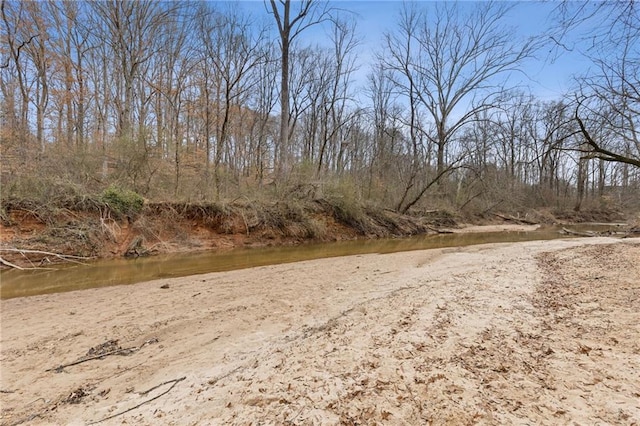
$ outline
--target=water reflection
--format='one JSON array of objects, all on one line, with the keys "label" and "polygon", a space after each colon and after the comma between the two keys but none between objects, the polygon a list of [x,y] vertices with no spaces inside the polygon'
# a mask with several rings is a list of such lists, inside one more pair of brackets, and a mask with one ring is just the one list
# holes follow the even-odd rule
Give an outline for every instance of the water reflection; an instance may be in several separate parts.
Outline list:
[{"label": "water reflection", "polygon": [[[0,272],[0,295],[2,299],[117,285],[131,284],[159,278],[178,277],[198,274],[233,270],[252,267],[347,255],[374,253],[389,253],[424,249],[465,246],[476,244],[544,240],[568,237],[560,234],[558,227],[546,227],[535,231],[523,232],[504,232],[431,235],[397,239],[363,240],[316,244],[307,244],[290,247],[273,247],[250,249],[239,249],[222,252],[183,253],[135,259],[114,259],[97,261],[88,266],[64,265],[53,271],[26,271],[10,270]],[[579,231],[589,230],[603,231],[603,227],[571,227]]]}]

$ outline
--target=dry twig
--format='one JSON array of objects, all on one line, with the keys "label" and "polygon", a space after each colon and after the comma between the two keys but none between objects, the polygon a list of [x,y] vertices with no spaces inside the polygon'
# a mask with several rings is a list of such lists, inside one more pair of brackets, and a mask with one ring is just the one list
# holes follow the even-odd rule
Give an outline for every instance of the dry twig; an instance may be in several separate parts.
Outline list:
[{"label": "dry twig", "polygon": [[114,350],[103,353],[99,353],[96,355],[82,358],[76,361],[45,370],[47,372],[51,371],[62,372],[64,368],[76,365],[93,360],[100,359],[110,355],[129,355],[138,351],[148,344],[157,343],[159,339],[153,338],[143,342],[139,347],[122,348],[118,348]]},{"label": "dry twig", "polygon": [[103,422],[104,421],[109,420],[132,411],[142,406],[159,398],[168,393],[181,381],[186,380],[186,375],[180,378],[167,381],[155,386],[144,392],[141,392],[140,395],[146,395],[151,391],[160,387],[167,384],[172,383],[172,385],[165,391],[154,397],[144,401],[137,405],[128,409],[106,417],[99,420],[88,423],[88,425],[91,425]]},{"label": "dry twig", "polygon": [[20,419],[13,423],[8,424],[11,426],[17,426],[21,424],[29,422],[33,420],[42,416],[49,409],[44,409],[46,410],[36,413],[32,414],[24,418]]}]

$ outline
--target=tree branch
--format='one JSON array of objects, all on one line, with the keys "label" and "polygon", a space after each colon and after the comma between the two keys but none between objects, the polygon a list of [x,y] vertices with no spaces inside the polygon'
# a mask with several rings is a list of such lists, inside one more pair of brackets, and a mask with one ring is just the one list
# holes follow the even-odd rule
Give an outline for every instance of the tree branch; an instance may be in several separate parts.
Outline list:
[{"label": "tree branch", "polygon": [[[0,252],[10,252],[23,254],[37,254],[57,257],[62,260],[86,266],[88,264],[78,261],[81,260],[90,260],[94,258],[90,257],[86,257],[71,255],[67,255],[56,253],[44,251],[24,249],[12,248],[0,248]],[[25,269],[23,268],[19,268],[14,265],[17,269]],[[11,266],[10,264],[6,266]]]},{"label": "tree branch", "polygon": [[99,420],[88,423],[90,425],[100,423],[114,418],[132,411],[138,408],[163,396],[168,393],[180,382],[186,379],[186,375],[180,378],[167,381],[149,390],[155,389],[160,386],[171,383],[173,384],[165,391],[154,397],[144,401],[138,405],[117,413],[106,417]]},{"label": "tree branch", "polygon": [[607,161],[613,162],[617,162],[632,165],[640,168],[640,160],[625,156],[619,154],[601,147],[592,137],[585,125],[583,121],[579,116],[578,107],[576,107],[575,118],[580,128],[580,131],[588,145],[591,147],[591,151],[595,153],[597,158]]}]

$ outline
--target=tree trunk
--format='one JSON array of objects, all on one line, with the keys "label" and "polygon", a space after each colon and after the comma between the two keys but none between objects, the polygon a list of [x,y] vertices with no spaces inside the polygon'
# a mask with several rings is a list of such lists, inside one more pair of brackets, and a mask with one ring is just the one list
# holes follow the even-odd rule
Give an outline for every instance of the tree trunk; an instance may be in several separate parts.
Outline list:
[{"label": "tree trunk", "polygon": [[[288,170],[289,142],[289,123],[290,119],[289,102],[289,41],[287,36],[282,36],[282,57],[281,80],[281,91],[280,95],[281,105],[279,142],[280,142],[276,175],[281,178]],[[287,1],[287,8],[290,3]]]},{"label": "tree trunk", "polygon": [[586,182],[586,170],[587,159],[581,158],[578,163],[577,182],[576,186],[577,190],[576,203],[574,206],[574,211],[580,211],[582,203],[584,199],[585,186]]}]

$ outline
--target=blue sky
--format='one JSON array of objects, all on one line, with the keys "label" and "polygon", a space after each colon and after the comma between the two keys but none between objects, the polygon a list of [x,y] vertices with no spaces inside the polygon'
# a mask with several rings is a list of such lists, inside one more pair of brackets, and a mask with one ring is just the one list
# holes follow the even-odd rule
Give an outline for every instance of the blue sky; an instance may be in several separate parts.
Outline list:
[{"label": "blue sky", "polygon": [[[358,36],[362,41],[359,47],[359,61],[361,68],[355,78],[364,84],[374,53],[380,50],[384,31],[392,31],[395,27],[402,4],[402,0],[373,1],[367,0],[348,0],[346,1],[331,1],[331,6],[353,12],[356,19]],[[590,64],[575,52],[563,52],[559,57],[550,58],[551,47],[541,50],[535,60],[530,60],[523,66],[527,76],[520,75],[514,76],[514,81],[523,86],[528,86],[535,95],[544,100],[558,99],[565,92],[573,87],[572,75],[582,73]],[[510,2],[513,6],[505,23],[514,29],[514,38],[545,34],[551,24],[551,15],[555,7],[555,3],[527,1],[529,2]],[[304,44],[322,44],[326,37],[326,30],[317,26],[306,31],[299,41]],[[273,18],[268,15],[263,1],[244,0],[239,2],[240,6],[256,16],[261,16],[268,20]],[[435,2],[427,1],[417,1],[418,7],[430,7]],[[472,2],[460,2],[460,6],[464,7]]]}]

